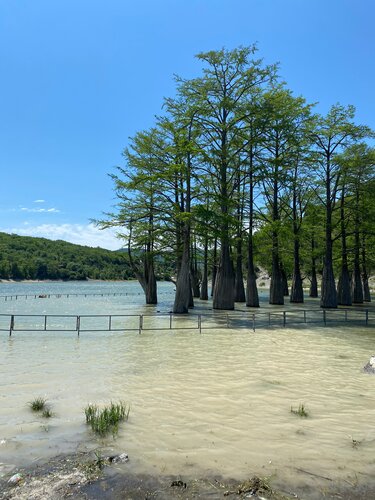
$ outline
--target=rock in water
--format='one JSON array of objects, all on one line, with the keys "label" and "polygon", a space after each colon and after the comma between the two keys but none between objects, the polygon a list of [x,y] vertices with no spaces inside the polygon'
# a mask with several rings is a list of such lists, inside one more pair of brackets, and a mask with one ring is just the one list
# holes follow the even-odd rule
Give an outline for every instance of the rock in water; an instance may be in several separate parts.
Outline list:
[{"label": "rock in water", "polygon": [[375,355],[372,355],[370,358],[369,362],[363,367],[364,372],[369,373],[375,374]]},{"label": "rock in water", "polygon": [[112,463],[124,463],[128,462],[129,458],[127,453],[121,453],[123,454],[108,457],[109,462]]},{"label": "rock in water", "polygon": [[19,473],[17,473],[10,477],[10,479],[8,481],[9,484],[15,485],[19,483],[22,479],[22,475]]}]

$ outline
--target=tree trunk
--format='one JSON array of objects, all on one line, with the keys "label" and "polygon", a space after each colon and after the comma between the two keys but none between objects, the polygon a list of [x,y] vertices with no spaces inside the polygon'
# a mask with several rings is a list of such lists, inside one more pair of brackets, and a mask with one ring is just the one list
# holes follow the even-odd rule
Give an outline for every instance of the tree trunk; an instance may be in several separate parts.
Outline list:
[{"label": "tree trunk", "polygon": [[232,262],[231,260],[229,243],[224,242],[221,249],[220,262],[215,281],[214,295],[213,298],[213,309],[234,310],[234,275]]},{"label": "tree trunk", "polygon": [[251,231],[249,235],[248,250],[248,270],[247,279],[246,302],[246,306],[251,307],[259,307],[259,299],[256,280],[256,274],[253,259],[253,249],[252,236]]},{"label": "tree trunk", "polygon": [[147,270],[147,277],[144,289],[146,298],[146,304],[157,304],[157,283],[155,274],[154,269],[153,259],[150,254],[147,259],[148,263],[146,264]]},{"label": "tree trunk", "polygon": [[152,247],[151,242],[147,244],[144,252],[142,266],[142,271],[134,261],[131,249],[132,234],[132,230],[130,226],[130,232],[128,240],[128,249],[129,263],[143,290],[145,295],[146,304],[157,304],[157,284],[154,269],[154,260],[152,250],[151,252]]},{"label": "tree trunk", "polygon": [[214,245],[213,257],[212,268],[212,275],[211,292],[211,296],[213,296],[215,284],[217,273],[217,238],[215,238]]},{"label": "tree trunk", "polygon": [[317,281],[316,264],[316,260],[314,252],[315,248],[315,240],[313,235],[311,242],[311,247],[312,251],[311,256],[311,263],[312,267],[311,274],[311,280],[309,296],[312,298],[317,298],[318,296],[318,286]]},{"label": "tree trunk", "polygon": [[363,280],[364,299],[365,302],[371,302],[371,297],[369,285],[369,280],[367,272],[364,267],[362,276]]},{"label": "tree trunk", "polygon": [[352,305],[351,288],[351,282],[350,275],[347,263],[342,263],[341,271],[338,283],[337,296],[339,305],[350,306]]},{"label": "tree trunk", "polygon": [[348,267],[347,250],[346,234],[344,205],[345,197],[345,192],[343,186],[341,195],[340,206],[340,212],[341,234],[341,251],[342,255],[341,264],[341,270],[337,290],[338,305],[350,306],[352,305],[351,286],[351,280],[349,271]]},{"label": "tree trunk", "polygon": [[322,277],[321,296],[321,300],[320,305],[324,308],[337,308],[337,295],[334,276],[332,260],[332,243],[330,234],[329,232],[329,237],[326,242],[326,249],[323,270]]},{"label": "tree trunk", "polygon": [[191,272],[191,279],[192,293],[194,298],[199,298],[200,296],[200,288],[199,277],[197,268],[194,267],[194,265],[191,265],[190,274]]},{"label": "tree trunk", "polygon": [[282,277],[283,287],[283,295],[285,296],[289,296],[288,282],[286,273],[284,268],[283,267],[282,261],[280,261],[280,268]]},{"label": "tree trunk", "polygon": [[[284,305],[284,287],[283,276],[279,252],[278,230],[273,229],[272,234],[272,268],[269,303],[276,305]],[[277,161],[274,168],[273,181],[272,220],[274,224],[278,223],[280,219],[278,198],[279,194],[279,172],[278,161]],[[276,141],[277,141],[275,153],[275,160],[280,160],[279,159],[279,142],[277,137]]]},{"label": "tree trunk", "polygon": [[269,303],[276,305],[284,305],[284,284],[282,271],[280,267],[280,262],[278,248],[278,236],[276,232],[273,232],[272,263],[272,268],[270,288],[270,294]]},{"label": "tree trunk", "polygon": [[208,300],[208,240],[206,235],[204,245],[204,256],[203,269],[202,284],[201,282],[200,299],[203,300]]},{"label": "tree trunk", "polygon": [[246,302],[243,273],[242,264],[242,239],[237,242],[236,270],[235,275],[235,281],[234,298],[235,302],[242,302],[240,303]]},{"label": "tree trunk", "polygon": [[371,297],[369,285],[369,278],[367,269],[366,248],[365,234],[363,232],[362,239],[362,275],[363,283],[364,301],[367,302],[371,302]]},{"label": "tree trunk", "polygon": [[300,269],[299,246],[299,240],[295,236],[294,245],[294,261],[292,283],[291,290],[290,303],[303,303],[304,301],[303,286],[301,274]]},{"label": "tree trunk", "polygon": [[356,202],[355,227],[354,242],[355,240],[354,249],[354,258],[353,281],[353,287],[352,291],[353,303],[359,304],[363,303],[364,299],[363,288],[361,276],[360,263],[360,232],[359,209],[359,186],[356,186]]},{"label": "tree trunk", "polygon": [[190,230],[187,224],[184,229],[184,236],[183,251],[180,268],[177,278],[176,287],[176,291],[173,309],[173,313],[180,314],[184,314],[188,312],[189,306],[191,306],[191,294],[192,296],[190,278]]},{"label": "tree trunk", "polygon": [[327,158],[326,177],[326,209],[325,240],[325,254],[323,266],[320,306],[324,308],[337,308],[337,294],[333,269],[333,257],[332,234],[332,211],[333,211],[331,195],[331,181],[330,158]]},{"label": "tree trunk", "polygon": [[254,214],[254,192],[253,169],[253,151],[251,146],[250,153],[249,186],[249,231],[247,251],[247,268],[246,301],[246,306],[251,307],[259,307],[259,299],[256,280],[256,274],[254,264],[253,234]]}]

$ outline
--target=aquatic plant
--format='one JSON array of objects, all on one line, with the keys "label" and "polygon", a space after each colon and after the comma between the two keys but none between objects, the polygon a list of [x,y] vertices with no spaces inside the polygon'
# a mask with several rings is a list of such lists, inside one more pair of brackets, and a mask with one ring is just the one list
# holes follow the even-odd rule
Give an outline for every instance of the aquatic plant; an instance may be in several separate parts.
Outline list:
[{"label": "aquatic plant", "polygon": [[353,447],[354,448],[358,447],[362,442],[362,441],[356,439],[351,435],[349,435],[349,437],[351,441],[351,443]]},{"label": "aquatic plant", "polygon": [[98,407],[96,405],[90,404],[84,409],[84,410],[86,418],[86,423],[90,423],[93,418],[94,418],[98,411]]},{"label": "aquatic plant", "polygon": [[42,398],[43,397],[38,397],[28,403],[32,411],[36,412],[44,410],[46,406],[46,399]]},{"label": "aquatic plant", "polygon": [[110,432],[114,435],[118,432],[118,426],[120,422],[128,420],[130,406],[121,401],[118,403],[112,403],[108,406],[101,409],[96,406],[97,405],[89,404],[84,410],[86,419],[86,423],[90,425],[93,431],[98,435],[103,436]]},{"label": "aquatic plant", "polygon": [[291,407],[290,412],[301,417],[308,417],[309,415],[309,414],[304,404],[302,403],[300,403],[298,409]]},{"label": "aquatic plant", "polygon": [[45,407],[42,413],[42,416],[45,418],[51,418],[53,415],[52,411],[49,407]]}]

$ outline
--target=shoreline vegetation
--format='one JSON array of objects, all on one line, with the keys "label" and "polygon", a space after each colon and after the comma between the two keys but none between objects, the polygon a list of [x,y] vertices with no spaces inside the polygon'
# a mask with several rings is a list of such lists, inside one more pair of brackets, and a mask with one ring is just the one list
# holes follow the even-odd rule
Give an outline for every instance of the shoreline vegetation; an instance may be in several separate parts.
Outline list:
[{"label": "shoreline vegetation", "polygon": [[156,475],[126,471],[127,465],[118,466],[112,457],[102,457],[97,450],[94,452],[85,452],[59,456],[48,461],[23,468],[18,468],[0,479],[0,500],[39,500],[72,498],[76,500],[118,500],[126,498],[137,500],[156,498],[165,500],[172,499],[188,499],[197,498],[204,499],[243,498],[285,500],[294,498],[308,500],[323,498],[349,500],[349,499],[364,500],[375,497],[375,481],[372,477],[366,481],[358,476],[354,482],[345,479],[337,480],[294,466],[298,481],[292,484],[289,480],[278,476],[277,471],[270,476],[264,477],[250,474],[248,478],[236,479],[213,475],[202,477],[192,477],[187,474],[175,475]]}]

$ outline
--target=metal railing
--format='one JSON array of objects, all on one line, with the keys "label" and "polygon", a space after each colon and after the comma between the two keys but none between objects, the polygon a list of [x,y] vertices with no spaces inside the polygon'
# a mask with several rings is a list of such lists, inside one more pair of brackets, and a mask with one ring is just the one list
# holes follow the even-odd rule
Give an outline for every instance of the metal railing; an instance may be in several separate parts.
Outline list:
[{"label": "metal railing", "polygon": [[[82,297],[103,297],[126,296],[138,296],[143,295],[142,291],[138,292],[123,292],[101,293],[48,293],[26,294],[0,295],[0,299],[2,299],[5,301],[12,301],[24,299],[24,300],[31,299],[59,298]],[[163,294],[170,294],[175,293],[172,291],[163,291]]]},{"label": "metal railing", "polygon": [[295,309],[297,310],[265,311],[250,312],[244,311],[235,311],[228,313],[215,311],[211,314],[199,314],[177,315],[172,313],[112,315],[72,315],[38,314],[0,314],[0,331],[9,332],[9,337],[15,332],[75,332],[79,335],[84,332],[93,332],[136,331],[171,330],[197,330],[201,333],[205,329],[220,329],[224,328],[245,329],[255,332],[256,328],[266,328],[278,326],[297,325],[320,323],[325,325],[339,323],[348,323],[368,326],[374,323],[375,312],[368,309],[332,309],[328,310],[312,309]]}]

